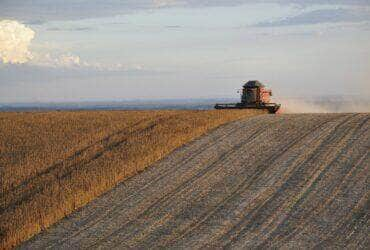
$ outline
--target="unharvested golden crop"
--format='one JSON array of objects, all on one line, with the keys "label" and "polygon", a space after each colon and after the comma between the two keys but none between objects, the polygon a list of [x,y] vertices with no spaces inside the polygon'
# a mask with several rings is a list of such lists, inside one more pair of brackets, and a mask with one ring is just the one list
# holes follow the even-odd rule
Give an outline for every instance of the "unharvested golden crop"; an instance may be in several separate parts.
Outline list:
[{"label": "unharvested golden crop", "polygon": [[227,122],[262,113],[262,111],[239,110],[217,111],[110,111],[64,112],[6,113],[0,113],[0,171],[1,176],[0,211],[0,234],[1,248],[10,248],[31,237],[90,201],[126,178],[139,172],[180,146],[199,136],[207,131]]}]

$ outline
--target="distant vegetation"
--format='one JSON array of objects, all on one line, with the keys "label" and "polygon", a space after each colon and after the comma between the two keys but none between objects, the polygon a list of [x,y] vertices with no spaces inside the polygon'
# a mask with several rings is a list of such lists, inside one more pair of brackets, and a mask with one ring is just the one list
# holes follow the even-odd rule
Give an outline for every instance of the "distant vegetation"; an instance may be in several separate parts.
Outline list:
[{"label": "distant vegetation", "polygon": [[231,111],[212,111],[104,111],[58,112],[0,113],[0,169],[1,173],[0,226],[0,236],[1,248],[10,248],[31,237],[113,187],[119,182],[143,170],[175,149],[221,124],[262,113],[258,111],[235,110]]}]

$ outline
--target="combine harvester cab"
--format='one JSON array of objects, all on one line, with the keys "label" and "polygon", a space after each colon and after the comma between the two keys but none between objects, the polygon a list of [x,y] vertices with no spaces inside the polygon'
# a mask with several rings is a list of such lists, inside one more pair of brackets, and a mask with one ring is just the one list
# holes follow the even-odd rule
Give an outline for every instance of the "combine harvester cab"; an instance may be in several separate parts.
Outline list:
[{"label": "combine harvester cab", "polygon": [[255,80],[253,81],[249,81],[245,84],[244,84],[241,96],[241,103],[215,104],[215,109],[266,109],[270,113],[274,114],[280,109],[281,105],[276,103],[271,103],[270,98],[272,95],[272,91],[266,88],[261,82]]}]

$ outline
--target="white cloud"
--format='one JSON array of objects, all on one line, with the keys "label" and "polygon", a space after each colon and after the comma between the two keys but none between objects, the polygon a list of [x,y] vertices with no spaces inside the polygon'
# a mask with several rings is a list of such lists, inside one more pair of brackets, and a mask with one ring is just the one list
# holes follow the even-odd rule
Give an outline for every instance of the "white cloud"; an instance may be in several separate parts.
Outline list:
[{"label": "white cloud", "polygon": [[70,66],[80,65],[80,63],[81,61],[79,56],[76,56],[69,54],[65,55],[62,55],[59,59],[59,63],[63,65]]},{"label": "white cloud", "polygon": [[24,63],[32,59],[32,54],[29,50],[29,46],[35,34],[33,30],[20,23],[16,21],[8,20],[2,20],[0,23],[0,60],[4,63],[14,63],[12,64],[20,63]]},{"label": "white cloud", "polygon": [[140,67],[134,66],[125,66],[119,63],[116,64],[106,65],[96,62],[88,62],[83,60],[77,55],[67,52],[54,51],[52,48],[47,51],[31,51],[29,47],[36,34],[32,29],[17,21],[13,20],[2,20],[0,23],[0,63],[7,64],[24,64],[44,67],[49,68],[88,68],[101,71],[114,71],[138,69]]},{"label": "white cloud", "polygon": [[80,67],[82,62],[79,56],[74,55],[70,53],[64,54],[57,54],[59,55],[48,53],[42,54],[38,53],[34,53],[33,61],[32,59],[29,63],[29,64],[47,67],[55,67],[53,68],[60,67]]}]

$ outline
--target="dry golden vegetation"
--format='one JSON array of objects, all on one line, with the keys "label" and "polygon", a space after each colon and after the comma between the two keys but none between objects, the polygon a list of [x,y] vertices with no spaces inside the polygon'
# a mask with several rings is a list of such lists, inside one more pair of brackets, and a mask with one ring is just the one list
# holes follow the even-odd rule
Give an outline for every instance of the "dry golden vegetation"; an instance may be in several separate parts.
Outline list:
[{"label": "dry golden vegetation", "polygon": [[106,111],[60,112],[10,113],[0,113],[0,171],[1,176],[0,211],[0,234],[1,248],[10,248],[31,237],[113,187],[122,180],[139,172],[180,146],[222,124],[235,120],[263,113],[260,111],[248,111],[244,110],[222,111]]}]

